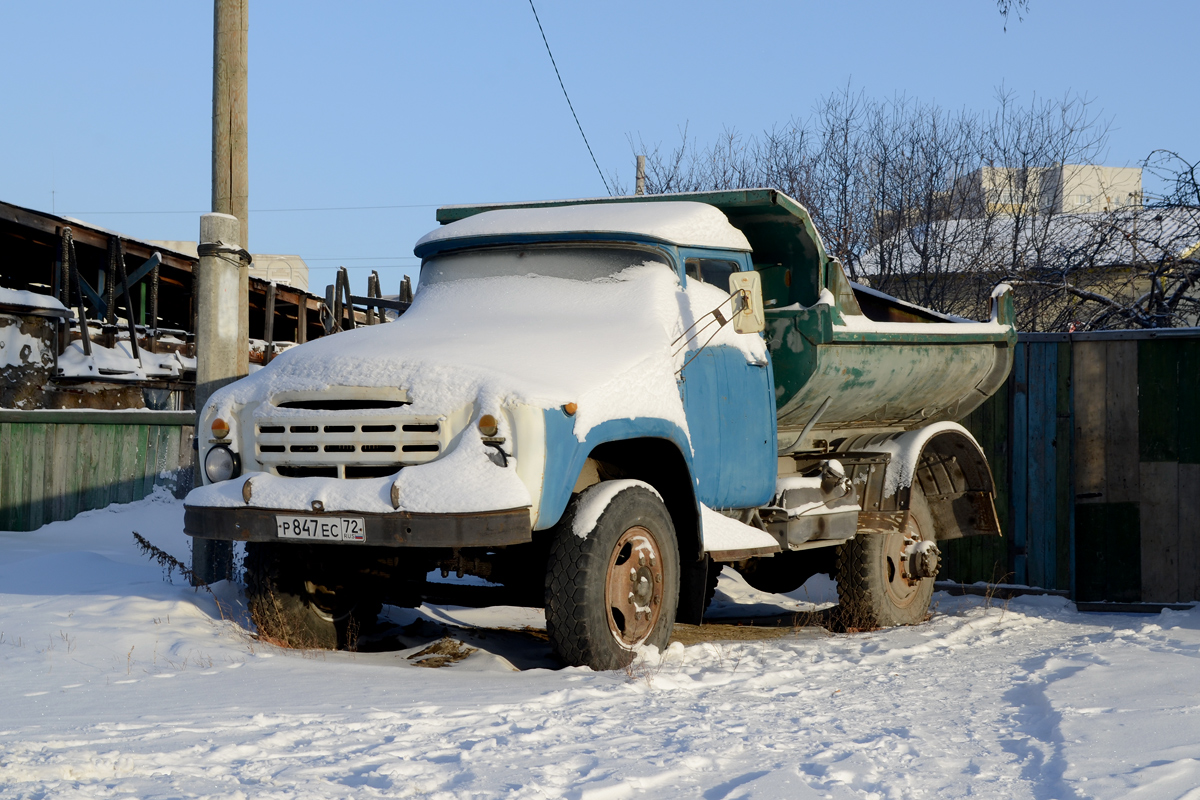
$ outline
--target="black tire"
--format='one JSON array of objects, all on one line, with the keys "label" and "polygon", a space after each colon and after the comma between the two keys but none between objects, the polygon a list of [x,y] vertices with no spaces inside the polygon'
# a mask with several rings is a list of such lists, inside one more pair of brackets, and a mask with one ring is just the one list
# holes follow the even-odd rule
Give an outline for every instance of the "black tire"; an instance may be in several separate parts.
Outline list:
[{"label": "black tire", "polygon": [[373,625],[381,609],[380,601],[356,587],[355,571],[341,567],[338,558],[326,548],[318,554],[311,546],[293,544],[247,543],[244,563],[246,590],[250,614],[262,638],[285,646],[298,648],[355,649],[358,633]]},{"label": "black tire", "polygon": [[[574,533],[574,518],[577,510],[587,501],[588,491],[574,499],[555,531],[547,564],[545,603],[548,636],[556,654],[567,664],[602,670],[622,668],[631,662],[637,645],[653,645],[663,651],[669,640],[678,604],[680,572],[678,546],[670,515],[661,500],[646,487],[632,486],[615,494],[585,538]],[[627,613],[637,607],[645,610]]]},{"label": "black tire", "polygon": [[841,626],[845,628],[862,630],[922,623],[927,617],[935,577],[912,578],[907,574],[901,556],[910,543],[934,540],[934,529],[929,508],[919,484],[915,482],[911,488],[910,511],[904,529],[884,533],[862,533],[839,547],[836,559],[836,576]]}]

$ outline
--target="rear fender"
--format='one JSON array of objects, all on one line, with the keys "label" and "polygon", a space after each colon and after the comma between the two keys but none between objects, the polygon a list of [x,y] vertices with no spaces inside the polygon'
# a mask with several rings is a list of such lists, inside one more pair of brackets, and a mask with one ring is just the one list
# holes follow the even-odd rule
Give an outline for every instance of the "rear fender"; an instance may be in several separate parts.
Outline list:
[{"label": "rear fender", "polygon": [[936,540],[946,540],[975,535],[1001,534],[994,503],[995,489],[993,477],[982,449],[971,433],[958,423],[942,422],[921,429],[895,434],[854,437],[842,441],[836,449],[840,452],[869,452],[884,453],[890,456],[885,468],[865,472],[860,480],[863,510],[869,516],[902,515],[909,510],[913,481],[917,482],[926,498],[933,517]]}]

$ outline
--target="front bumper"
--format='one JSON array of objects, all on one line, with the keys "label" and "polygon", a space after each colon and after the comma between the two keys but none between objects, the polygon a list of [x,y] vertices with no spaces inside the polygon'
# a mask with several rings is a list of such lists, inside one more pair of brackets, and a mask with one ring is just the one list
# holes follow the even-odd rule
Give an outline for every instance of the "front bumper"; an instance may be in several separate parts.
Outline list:
[{"label": "front bumper", "polygon": [[184,532],[190,536],[207,539],[254,542],[296,541],[277,538],[276,516],[330,517],[361,517],[365,519],[366,533],[365,542],[328,542],[342,546],[430,547],[483,547],[521,544],[532,540],[531,516],[528,507],[496,511],[455,514],[416,513],[401,511],[391,513],[333,512],[318,514],[313,512],[255,508],[196,507],[185,507]]}]

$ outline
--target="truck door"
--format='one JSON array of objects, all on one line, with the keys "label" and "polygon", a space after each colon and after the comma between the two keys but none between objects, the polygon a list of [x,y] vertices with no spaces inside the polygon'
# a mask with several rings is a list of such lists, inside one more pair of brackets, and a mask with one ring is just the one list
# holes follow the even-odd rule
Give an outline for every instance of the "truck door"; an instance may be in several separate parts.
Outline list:
[{"label": "truck door", "polygon": [[[741,350],[730,346],[708,346],[697,354],[694,350],[686,355],[691,360],[683,370],[681,390],[692,443],[698,496],[705,505],[714,508],[750,508],[766,504],[774,494],[776,473],[776,444],[774,388],[770,364],[750,364]],[[741,265],[733,260],[687,258],[685,264],[689,280],[700,280],[726,289],[730,272],[741,270]]]}]

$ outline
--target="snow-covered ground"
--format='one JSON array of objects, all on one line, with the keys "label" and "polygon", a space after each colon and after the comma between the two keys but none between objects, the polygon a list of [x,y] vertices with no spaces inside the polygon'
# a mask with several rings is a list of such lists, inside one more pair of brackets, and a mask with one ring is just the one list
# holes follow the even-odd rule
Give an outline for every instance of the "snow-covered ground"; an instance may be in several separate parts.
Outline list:
[{"label": "snow-covered ground", "polygon": [[[395,651],[349,653],[287,652],[260,644],[220,611],[212,595],[190,589],[177,575],[173,584],[133,546],[133,529],[186,561],[181,504],[162,495],[139,503],[97,511],[29,533],[0,533],[0,796],[18,798],[568,797],[835,798],[1200,798],[1200,610],[1136,616],[1080,614],[1059,598],[1021,598],[1006,604],[936,594],[934,619],[919,627],[848,636],[801,631],[763,640],[677,645],[624,673],[554,668],[537,634],[542,614],[531,609],[390,609]],[[717,616],[801,612],[829,599],[829,582],[815,581],[792,597],[761,595],[726,571],[715,606]],[[447,633],[477,649],[443,669],[420,668],[412,657]],[[238,615],[236,586],[217,586],[227,614]],[[465,633],[457,624],[484,626]]]}]

